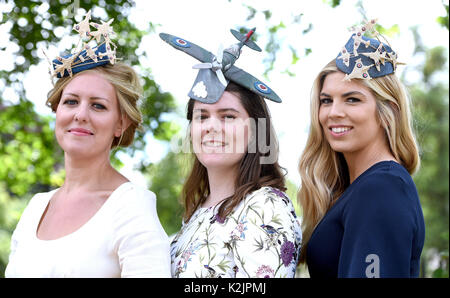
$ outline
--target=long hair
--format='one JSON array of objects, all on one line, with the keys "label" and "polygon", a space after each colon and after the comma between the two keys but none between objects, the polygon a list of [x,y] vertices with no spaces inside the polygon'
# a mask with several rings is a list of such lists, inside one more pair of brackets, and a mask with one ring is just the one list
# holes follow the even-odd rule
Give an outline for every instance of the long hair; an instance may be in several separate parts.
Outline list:
[{"label": "long hair", "polygon": [[[311,121],[308,139],[306,145],[299,162],[299,170],[301,178],[301,187],[298,193],[298,199],[302,208],[303,214],[302,226],[304,242],[299,262],[305,262],[307,245],[310,237],[317,224],[350,184],[348,168],[342,153],[335,152],[330,146],[324,135],[319,119],[319,96],[325,79],[328,74],[340,71],[333,60],[325,66],[315,79],[311,93],[310,113]],[[391,153],[408,171],[411,175],[417,171],[420,163],[419,150],[413,133],[409,99],[408,95],[404,87],[394,73],[386,76],[375,78],[368,80],[354,79],[369,88],[376,99],[377,115],[384,130]]]},{"label": "long hair", "polygon": [[138,107],[138,101],[142,94],[142,89],[138,76],[132,67],[120,62],[113,65],[108,64],[100,66],[80,72],[71,77],[65,77],[58,79],[53,89],[48,92],[46,105],[49,106],[55,113],[59,104],[63,90],[73,79],[79,75],[89,72],[95,72],[101,74],[108,82],[112,84],[115,88],[121,115],[126,115],[131,123],[127,129],[123,133],[120,137],[114,137],[111,147],[112,148],[119,146],[126,147],[130,145],[134,139],[134,135],[136,130],[141,128],[142,119],[142,115]]},{"label": "long hair", "polygon": [[[232,93],[238,97],[250,118],[253,118],[257,124],[259,119],[265,119],[265,141],[270,140],[270,148],[269,152],[262,153],[257,148],[256,152],[247,150],[239,164],[238,174],[235,183],[235,192],[232,196],[225,199],[218,209],[218,215],[221,219],[225,219],[244,198],[248,194],[264,186],[270,186],[285,191],[286,189],[284,176],[278,163],[278,145],[273,127],[271,123],[268,108],[263,98],[256,94],[232,82],[230,82],[225,90]],[[193,214],[206,199],[210,192],[207,169],[201,164],[195,154],[192,154],[193,162],[191,171],[187,178],[182,191],[182,199],[185,208],[184,221],[187,223]],[[187,107],[187,118],[191,124],[194,105],[195,101],[191,98]],[[259,138],[258,125],[252,129],[253,142],[259,143]],[[275,161],[272,163],[261,163],[261,158],[270,155],[275,156]]]}]

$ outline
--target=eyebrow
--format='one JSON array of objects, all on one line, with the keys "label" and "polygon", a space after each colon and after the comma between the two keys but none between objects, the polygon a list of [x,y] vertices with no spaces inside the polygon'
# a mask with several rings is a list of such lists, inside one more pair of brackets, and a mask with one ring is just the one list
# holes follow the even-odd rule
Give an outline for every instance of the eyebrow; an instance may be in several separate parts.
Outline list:
[{"label": "eyebrow", "polygon": [[[218,109],[217,112],[222,113],[227,112],[231,112],[240,113],[239,111],[233,108],[224,108],[222,109]],[[204,109],[194,109],[193,112],[207,112],[210,110]]]},{"label": "eyebrow", "polygon": [[[365,96],[364,94],[358,91],[349,91],[351,92],[347,92],[343,94],[342,93],[342,97],[348,97],[346,96],[356,95],[354,94],[358,95]],[[322,92],[321,91],[320,96],[330,97],[332,96],[324,92]]]},{"label": "eyebrow", "polygon": [[[98,100],[98,99],[102,100],[109,101],[109,99],[102,97],[96,96],[90,97],[91,100]],[[79,98],[79,95],[74,93],[72,93],[68,92],[70,93],[63,93],[61,97],[66,95],[75,97]]]}]

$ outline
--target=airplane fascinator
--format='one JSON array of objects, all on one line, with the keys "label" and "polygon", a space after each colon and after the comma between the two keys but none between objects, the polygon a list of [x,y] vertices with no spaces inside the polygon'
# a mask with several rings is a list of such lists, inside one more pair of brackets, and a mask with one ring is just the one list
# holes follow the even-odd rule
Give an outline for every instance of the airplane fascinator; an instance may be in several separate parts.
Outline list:
[{"label": "airplane fascinator", "polygon": [[[107,63],[114,64],[116,60],[116,45],[111,41],[111,37],[114,33],[111,24],[114,19],[98,24],[90,21],[91,15],[91,11],[88,11],[83,21],[73,26],[73,30],[77,31],[80,36],[76,48],[72,50],[71,54],[57,57],[51,61],[47,58],[50,64],[50,73],[52,80],[54,77],[59,78],[70,76],[84,70],[91,69],[100,65],[109,64]],[[96,43],[96,47],[88,44],[95,39]]]},{"label": "airplane fascinator", "polygon": [[176,49],[184,52],[202,62],[193,66],[194,69],[199,69],[196,79],[188,95],[191,98],[204,103],[215,103],[220,99],[230,80],[267,99],[277,102],[281,102],[281,100],[275,92],[264,83],[238,67],[234,66],[234,64],[241,54],[241,50],[244,45],[256,51],[261,51],[258,45],[251,40],[250,38],[255,31],[255,27],[245,35],[235,30],[231,29],[231,33],[240,41],[224,50],[219,49],[217,56],[197,45],[184,39],[165,33],[159,33],[160,37]]},{"label": "airplane fascinator", "polygon": [[[352,78],[369,79],[384,76],[395,72],[398,64],[405,64],[397,61],[397,53],[393,51],[386,39],[380,33],[375,30],[376,18],[368,22],[364,25],[353,29],[352,35],[337,57],[336,64],[339,69],[346,74],[344,80],[351,80]],[[363,35],[366,33],[372,33],[376,38],[369,38]],[[381,36],[385,43],[380,40]]]}]

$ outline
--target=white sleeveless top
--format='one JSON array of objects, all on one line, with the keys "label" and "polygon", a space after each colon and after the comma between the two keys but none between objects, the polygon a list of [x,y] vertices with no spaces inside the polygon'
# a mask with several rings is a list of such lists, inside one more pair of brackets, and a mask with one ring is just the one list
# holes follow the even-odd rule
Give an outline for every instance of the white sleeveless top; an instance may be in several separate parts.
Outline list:
[{"label": "white sleeveless top", "polygon": [[156,210],[156,198],[155,194],[130,182],[121,185],[114,191],[95,215],[76,231],[55,240],[40,240],[36,235],[39,222],[52,196],[57,190],[36,194],[25,209],[11,239],[11,251],[5,277],[170,277],[170,265],[169,240],[159,221]]}]

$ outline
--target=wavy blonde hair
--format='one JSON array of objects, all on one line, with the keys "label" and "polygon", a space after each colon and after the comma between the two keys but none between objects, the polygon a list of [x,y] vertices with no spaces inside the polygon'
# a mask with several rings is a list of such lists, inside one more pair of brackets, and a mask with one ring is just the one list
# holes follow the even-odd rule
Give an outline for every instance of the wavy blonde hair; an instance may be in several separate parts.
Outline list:
[{"label": "wavy blonde hair", "polygon": [[[301,178],[301,187],[298,193],[298,199],[303,211],[302,229],[304,242],[300,258],[301,263],[305,262],[307,244],[312,233],[318,223],[350,184],[347,165],[342,154],[332,150],[324,135],[319,119],[319,108],[320,104],[319,97],[325,79],[328,74],[340,71],[333,60],[325,66],[315,79],[311,93],[310,113],[311,121],[309,135],[306,145],[299,162],[299,171]],[[377,115],[384,130],[391,152],[396,159],[412,174],[418,170],[420,162],[419,151],[412,128],[412,121],[409,98],[404,86],[393,73],[382,77],[374,78],[369,80],[355,79],[369,89],[376,98]]]},{"label": "wavy blonde hair", "polygon": [[46,104],[48,106],[55,112],[59,104],[63,90],[68,84],[74,78],[81,74],[88,72],[93,72],[101,74],[105,79],[113,85],[116,91],[119,106],[120,114],[125,116],[132,122],[120,137],[114,137],[111,148],[119,147],[117,146],[126,147],[128,146],[133,142],[136,129],[141,129],[142,115],[138,107],[138,101],[142,94],[142,87],[139,80],[139,77],[132,67],[120,62],[113,65],[109,64],[97,67],[77,73],[72,77],[65,77],[58,79],[53,89],[48,92]]}]

